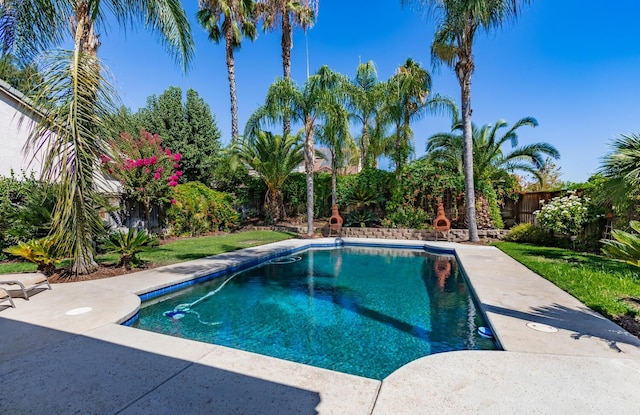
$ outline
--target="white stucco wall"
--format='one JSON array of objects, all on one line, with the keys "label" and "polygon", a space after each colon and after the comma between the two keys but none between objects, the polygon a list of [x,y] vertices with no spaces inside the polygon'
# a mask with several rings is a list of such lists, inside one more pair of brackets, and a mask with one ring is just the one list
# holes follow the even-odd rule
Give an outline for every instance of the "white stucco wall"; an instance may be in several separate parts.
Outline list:
[{"label": "white stucco wall", "polygon": [[[21,178],[21,171],[25,171],[27,176],[32,170],[38,178],[41,170],[40,164],[40,160],[35,160],[30,164],[32,155],[26,156],[23,152],[23,148],[28,139],[29,129],[33,122],[33,118],[24,115],[20,106],[18,99],[8,91],[8,85],[1,81],[3,85],[0,85],[0,176],[9,176],[12,169],[17,176]],[[23,117],[22,122],[19,120]]]}]

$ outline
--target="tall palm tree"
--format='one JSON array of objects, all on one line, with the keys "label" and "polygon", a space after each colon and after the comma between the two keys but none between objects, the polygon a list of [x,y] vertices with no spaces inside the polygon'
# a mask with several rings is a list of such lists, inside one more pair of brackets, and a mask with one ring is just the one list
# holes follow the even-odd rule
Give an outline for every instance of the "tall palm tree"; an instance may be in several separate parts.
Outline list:
[{"label": "tall palm tree", "polygon": [[223,39],[225,43],[226,61],[230,91],[232,127],[231,131],[232,143],[236,142],[239,134],[238,123],[238,111],[236,90],[234,49],[240,49],[242,37],[246,37],[253,41],[257,35],[256,28],[254,22],[256,8],[253,0],[200,0],[197,16],[198,21],[208,33],[211,41],[218,43]]},{"label": "tall palm tree", "polygon": [[302,144],[301,134],[290,136],[273,135],[269,132],[260,131],[254,139],[244,138],[239,144],[235,153],[239,160],[249,168],[254,170],[263,181],[268,189],[265,198],[265,209],[267,219],[276,221],[284,218],[284,209],[281,190],[284,183],[294,169],[303,161]]},{"label": "tall palm tree", "polygon": [[466,205],[469,229],[469,239],[474,242],[479,240],[476,221],[475,204],[475,192],[473,176],[473,159],[471,155],[473,150],[471,118],[471,81],[475,66],[473,54],[473,44],[476,33],[480,30],[490,31],[500,27],[508,20],[513,19],[520,13],[522,5],[530,3],[530,0],[401,0],[403,4],[412,1],[418,1],[437,15],[437,29],[431,47],[431,55],[435,63],[444,63],[453,69],[458,79],[461,91],[461,106],[464,143],[464,155],[465,191]]},{"label": "tall palm tree", "polygon": [[[281,42],[283,71],[283,75],[284,79],[291,80],[291,50],[293,47],[293,29],[296,27],[301,28],[305,31],[313,26],[318,7],[318,0],[258,0],[257,9],[265,31],[273,31],[279,28],[282,30]],[[289,134],[291,128],[289,115],[284,113],[283,122],[283,134]]]},{"label": "tall palm tree", "polygon": [[102,224],[95,212],[98,196],[95,187],[99,185],[94,176],[99,155],[109,152],[103,132],[111,129],[103,122],[114,109],[115,93],[106,79],[105,69],[96,56],[100,45],[98,30],[106,24],[106,15],[111,13],[124,29],[137,20],[144,22],[144,26],[159,34],[166,47],[186,68],[193,54],[193,45],[188,21],[179,0],[124,2],[111,0],[37,1],[16,1],[6,0],[0,6],[0,37],[4,50],[15,49],[20,56],[31,57],[70,38],[74,49],[70,51],[59,50],[45,54],[39,64],[44,79],[36,95],[31,98],[41,117],[40,122],[31,129],[26,151],[43,151],[43,178],[60,183],[51,231],[64,253],[73,258],[72,272],[77,275],[92,272],[97,266],[93,258],[93,235],[100,230]]},{"label": "tall palm tree", "polygon": [[409,58],[397,71],[386,84],[387,86],[385,103],[381,112],[390,124],[394,125],[395,130],[391,139],[388,150],[395,164],[395,173],[399,174],[413,152],[413,134],[410,123],[429,113],[443,113],[448,112],[453,114],[457,111],[455,105],[451,100],[436,95],[432,98],[426,99],[430,94],[432,85],[430,74],[416,62]]},{"label": "tall palm tree", "polygon": [[324,122],[316,127],[316,134],[318,141],[328,147],[332,174],[332,206],[337,204],[337,177],[338,171],[349,166],[358,152],[356,143],[351,136],[349,130],[349,119],[347,110],[339,103],[327,107],[325,111],[325,118]]},{"label": "tall palm tree", "polygon": [[[507,127],[507,122],[501,119],[494,125],[484,125],[481,129],[472,124],[473,156],[474,177],[476,181],[490,182],[500,177],[501,172],[523,171],[538,177],[547,157],[557,159],[561,156],[555,147],[547,143],[534,143],[518,147],[518,137],[517,130],[524,126],[536,127],[538,123],[534,117],[526,117],[519,120],[500,137],[500,130]],[[433,161],[438,162],[461,174],[464,174],[464,147],[463,126],[460,122],[453,126],[453,133],[441,133],[431,136],[427,142],[427,157]],[[506,143],[510,144],[512,151],[505,154],[503,148]]]},{"label": "tall palm tree", "polygon": [[347,84],[347,92],[348,98],[346,103],[352,117],[356,119],[362,125],[360,137],[358,138],[363,168],[373,167],[376,163],[374,153],[371,147],[375,147],[375,143],[377,136],[375,134],[375,121],[378,110],[381,108],[384,95],[385,84],[379,82],[375,65],[373,61],[369,61],[366,63],[360,63],[357,68],[355,77],[351,82]]},{"label": "tall palm tree", "polygon": [[343,84],[347,81],[344,76],[333,71],[325,65],[306,81],[302,89],[296,86],[290,79],[278,79],[269,89],[264,105],[257,110],[250,118],[245,129],[245,135],[251,137],[265,125],[281,122],[287,115],[292,121],[302,123],[305,138],[304,143],[304,155],[307,192],[307,208],[308,236],[313,235],[314,203],[314,191],[313,172],[315,156],[314,145],[314,135],[317,122],[327,116],[328,108],[340,102],[343,98],[340,93]]}]

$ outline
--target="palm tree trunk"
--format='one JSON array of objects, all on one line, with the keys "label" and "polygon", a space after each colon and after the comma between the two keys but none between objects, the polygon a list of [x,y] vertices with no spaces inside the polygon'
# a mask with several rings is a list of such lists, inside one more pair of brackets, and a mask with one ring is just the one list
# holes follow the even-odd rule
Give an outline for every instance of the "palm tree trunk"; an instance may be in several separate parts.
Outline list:
[{"label": "palm tree trunk", "polygon": [[332,202],[331,204],[332,206],[337,204],[337,190],[336,192],[337,184],[337,169],[335,165],[335,152],[331,150],[331,156],[332,178]]},{"label": "palm tree trunk", "polygon": [[[281,43],[282,51],[283,73],[284,79],[291,79],[291,52],[293,40],[292,39],[292,28],[289,13],[286,7],[286,2],[284,2],[284,9],[282,12],[282,34]],[[287,136],[291,131],[291,121],[288,112],[285,112],[283,119],[283,136]]]},{"label": "palm tree trunk", "polygon": [[235,72],[235,64],[233,50],[233,28],[226,18],[223,24],[225,33],[225,41],[226,61],[228,72],[228,78],[230,90],[231,112],[231,118],[232,124],[231,128],[232,144],[236,144],[239,135],[238,124],[238,110],[236,93]]},{"label": "palm tree trunk", "polygon": [[[54,220],[52,230],[56,233],[63,234],[68,233],[68,229],[73,229],[71,238],[75,239],[72,243],[72,253],[73,263],[71,267],[72,274],[83,275],[96,271],[98,266],[94,258],[93,249],[92,218],[86,216],[88,211],[86,204],[91,203],[93,199],[90,194],[94,191],[93,174],[94,160],[78,159],[87,156],[86,152],[76,150],[71,166],[67,166],[66,174],[70,177],[62,182],[70,183],[74,188],[71,206],[58,206],[56,210],[72,209],[70,213],[57,216],[58,220]],[[76,4],[75,19],[72,23],[72,29],[74,33],[74,59],[80,59],[81,53],[96,57],[100,43],[96,34],[94,23],[91,19],[88,1],[81,1]],[[96,90],[86,92],[95,100]],[[93,125],[84,125],[85,128],[92,129]],[[75,147],[79,144],[77,140],[73,140]],[[64,203],[64,198],[56,203]],[[99,72],[99,66],[94,69]],[[71,227],[68,221],[72,221]]]},{"label": "palm tree trunk", "polygon": [[479,241],[476,219],[474,178],[473,171],[473,146],[471,116],[471,77],[473,70],[472,61],[461,60],[458,64],[460,69],[456,70],[461,88],[461,102],[463,129],[464,147],[464,153],[463,157],[464,167],[466,208],[469,234],[469,241],[474,242]]},{"label": "palm tree trunk", "polygon": [[314,158],[313,120],[307,119],[305,122],[305,134],[306,132],[304,147],[305,168],[307,189],[307,216],[308,228],[307,232],[308,236],[312,236],[314,231],[313,227],[314,217],[314,182],[313,178]]},{"label": "palm tree trunk", "polygon": [[368,154],[369,144],[369,130],[366,120],[363,123],[362,135],[361,140],[362,162],[363,168],[371,167],[372,164],[370,160],[370,155]]}]

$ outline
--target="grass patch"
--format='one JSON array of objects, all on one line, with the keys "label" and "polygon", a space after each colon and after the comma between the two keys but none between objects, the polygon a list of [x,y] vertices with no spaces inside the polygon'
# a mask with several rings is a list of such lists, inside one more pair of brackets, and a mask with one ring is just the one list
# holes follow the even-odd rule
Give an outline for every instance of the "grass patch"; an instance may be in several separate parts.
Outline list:
[{"label": "grass patch", "polygon": [[18,273],[25,272],[35,272],[37,268],[36,264],[28,262],[9,262],[11,263],[0,264],[0,274]]},{"label": "grass patch", "polygon": [[[231,234],[193,238],[180,239],[151,249],[138,255],[147,266],[154,267],[187,261],[204,257],[293,238],[295,234],[291,233],[270,231],[248,231]],[[18,272],[31,272],[36,270],[35,264],[23,262],[0,264],[0,274]],[[117,263],[119,259],[118,254],[105,254],[97,256],[96,261],[102,265],[112,265]]]},{"label": "grass patch", "polygon": [[613,318],[623,315],[630,315],[635,316],[640,314],[640,307],[634,304],[634,299],[640,300],[640,269],[625,263],[596,255],[582,253],[560,248],[544,247],[508,242],[498,242],[494,245],[519,262],[575,297],[589,307],[609,318]]}]

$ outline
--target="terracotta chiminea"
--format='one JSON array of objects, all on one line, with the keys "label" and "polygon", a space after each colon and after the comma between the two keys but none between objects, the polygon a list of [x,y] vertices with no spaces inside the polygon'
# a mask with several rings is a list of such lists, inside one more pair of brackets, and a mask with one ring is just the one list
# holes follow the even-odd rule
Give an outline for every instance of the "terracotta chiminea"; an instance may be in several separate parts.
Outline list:
[{"label": "terracotta chiminea", "polygon": [[343,222],[342,218],[339,214],[337,205],[333,205],[331,209],[332,209],[332,214],[329,220],[329,237],[334,231],[338,235],[340,235]]},{"label": "terracotta chiminea", "polygon": [[436,241],[437,239],[438,233],[443,233],[443,235],[450,230],[450,223],[449,219],[445,215],[444,208],[442,203],[439,203],[438,205],[436,218],[434,219],[433,226],[436,232]]}]

